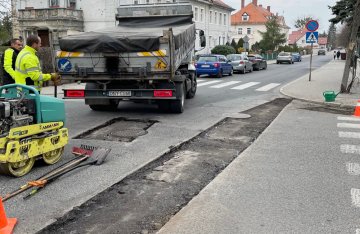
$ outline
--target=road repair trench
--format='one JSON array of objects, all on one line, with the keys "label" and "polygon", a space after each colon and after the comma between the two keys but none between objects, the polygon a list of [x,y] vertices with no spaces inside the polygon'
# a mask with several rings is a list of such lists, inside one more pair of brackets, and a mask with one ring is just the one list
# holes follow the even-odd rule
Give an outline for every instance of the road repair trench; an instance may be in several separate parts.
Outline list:
[{"label": "road repair trench", "polygon": [[194,138],[173,149],[169,152],[91,199],[79,207],[77,207],[51,225],[39,232],[40,233],[154,233],[158,230],[174,215],[194,197],[259,136],[291,100],[280,98],[244,112],[252,117],[248,118],[227,118]]}]

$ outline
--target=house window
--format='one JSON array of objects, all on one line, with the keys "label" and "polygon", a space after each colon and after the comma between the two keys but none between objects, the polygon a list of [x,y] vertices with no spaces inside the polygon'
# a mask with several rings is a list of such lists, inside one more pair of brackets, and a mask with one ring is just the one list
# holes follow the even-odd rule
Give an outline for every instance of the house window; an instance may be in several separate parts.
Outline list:
[{"label": "house window", "polygon": [[249,19],[249,17],[247,13],[244,13],[242,16],[242,20],[244,21],[248,21]]},{"label": "house window", "polygon": [[219,25],[222,25],[222,13],[219,13]]},{"label": "house window", "polygon": [[150,0],[146,0],[146,4],[149,4],[150,2]]},{"label": "house window", "polygon": [[74,9],[76,8],[76,0],[69,0],[69,6],[68,4],[69,8]]},{"label": "house window", "polygon": [[219,36],[218,46],[219,45],[221,45],[221,36]]},{"label": "house window", "polygon": [[215,12],[214,17],[214,24],[217,24],[217,12]]},{"label": "house window", "polygon": [[237,32],[238,32],[239,35],[242,35],[242,28],[238,28]]},{"label": "house window", "polygon": [[224,14],[224,25],[227,25],[227,14]]},{"label": "house window", "polygon": [[223,45],[225,45],[225,37],[223,37]]},{"label": "house window", "polygon": [[247,34],[251,34],[251,28],[247,28]]},{"label": "house window", "polygon": [[52,7],[58,7],[59,5],[59,0],[49,0],[49,6]]},{"label": "house window", "polygon": [[210,11],[209,14],[209,23],[213,23],[212,19],[213,15],[213,11]]},{"label": "house window", "polygon": [[200,10],[200,21],[203,22],[204,22],[204,10],[202,7]]},{"label": "house window", "polygon": [[139,1],[138,0],[134,0],[134,3],[132,4],[137,5],[139,4]]},{"label": "house window", "polygon": [[198,19],[198,13],[199,15],[198,11],[198,7],[195,7],[194,9],[194,13],[195,21],[198,21],[199,17]]}]

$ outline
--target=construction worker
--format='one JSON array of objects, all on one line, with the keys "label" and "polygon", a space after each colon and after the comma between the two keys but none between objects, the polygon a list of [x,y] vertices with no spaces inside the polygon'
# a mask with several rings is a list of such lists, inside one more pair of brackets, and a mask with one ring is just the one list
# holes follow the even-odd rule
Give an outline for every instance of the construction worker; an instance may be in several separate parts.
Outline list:
[{"label": "construction worker", "polygon": [[26,85],[26,79],[30,79],[34,81],[34,85],[36,89],[40,92],[44,82],[50,80],[54,81],[54,85],[60,84],[61,77],[58,73],[44,74],[42,73],[40,63],[36,53],[41,47],[41,38],[36,35],[30,35],[26,41],[26,45],[23,50],[20,51],[16,60],[15,67],[15,83],[20,84]]},{"label": "construction worker", "polygon": [[3,75],[1,84],[4,85],[15,83],[15,62],[18,55],[18,54],[22,48],[22,43],[20,39],[19,38],[15,38],[10,40],[10,46],[9,48],[5,50],[1,59],[2,63],[2,67]]}]

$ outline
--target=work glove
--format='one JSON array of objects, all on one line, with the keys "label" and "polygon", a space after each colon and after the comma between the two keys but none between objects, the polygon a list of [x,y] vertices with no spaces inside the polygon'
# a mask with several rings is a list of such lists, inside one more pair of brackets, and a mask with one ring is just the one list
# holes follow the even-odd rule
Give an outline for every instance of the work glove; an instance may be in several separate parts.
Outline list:
[{"label": "work glove", "polygon": [[58,73],[51,73],[51,79],[56,86],[61,84],[61,75]]}]

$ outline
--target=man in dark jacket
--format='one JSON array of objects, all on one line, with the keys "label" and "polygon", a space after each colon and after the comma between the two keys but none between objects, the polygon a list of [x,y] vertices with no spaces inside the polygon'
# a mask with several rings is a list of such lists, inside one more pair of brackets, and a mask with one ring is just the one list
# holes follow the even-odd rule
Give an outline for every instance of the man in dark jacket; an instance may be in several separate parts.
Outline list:
[{"label": "man in dark jacket", "polygon": [[1,81],[2,85],[10,84],[15,83],[15,62],[18,54],[22,48],[22,43],[20,39],[16,38],[15,38],[10,41],[11,46],[7,49],[5,51],[1,59],[3,59],[1,61],[2,67],[1,68],[3,72],[3,76]]}]

